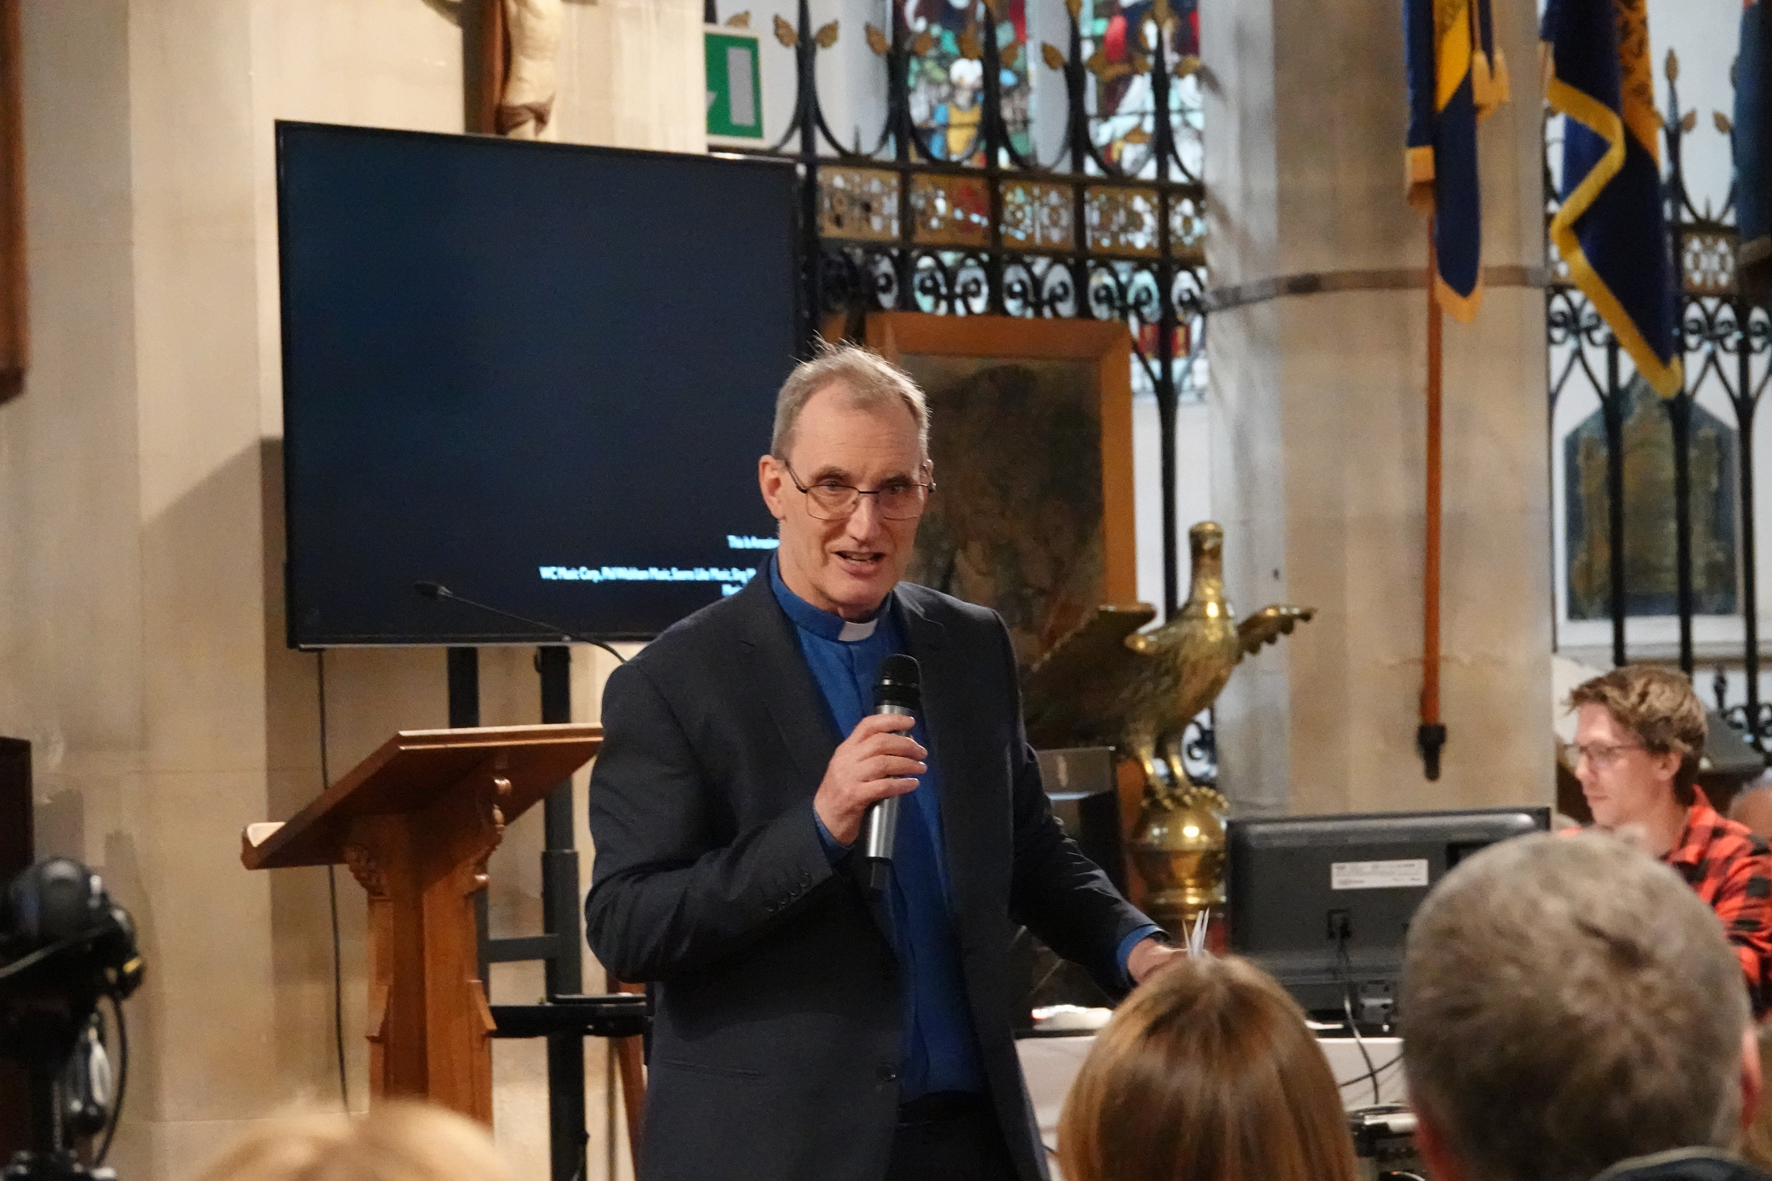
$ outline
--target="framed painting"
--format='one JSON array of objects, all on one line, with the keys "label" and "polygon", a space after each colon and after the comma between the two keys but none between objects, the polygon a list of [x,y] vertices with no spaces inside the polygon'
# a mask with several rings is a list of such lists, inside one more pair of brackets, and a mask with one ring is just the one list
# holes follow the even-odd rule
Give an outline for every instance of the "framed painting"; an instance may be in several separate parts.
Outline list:
[{"label": "framed painting", "polygon": [[1131,340],[1124,323],[877,312],[866,321],[866,342],[910,373],[926,391],[931,409],[930,447],[936,491],[923,518],[908,579],[997,610],[1008,626],[1018,660],[1024,668],[1100,604],[1137,600],[1132,457]]}]

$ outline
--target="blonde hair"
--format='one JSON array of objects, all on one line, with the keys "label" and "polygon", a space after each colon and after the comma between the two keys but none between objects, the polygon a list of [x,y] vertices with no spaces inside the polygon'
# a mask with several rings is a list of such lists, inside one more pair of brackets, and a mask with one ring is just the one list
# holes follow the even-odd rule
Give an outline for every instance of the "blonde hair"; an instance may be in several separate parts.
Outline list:
[{"label": "blonde hair", "polygon": [[1124,1002],[1096,1040],[1067,1097],[1059,1127],[1058,1158],[1066,1181],[1353,1181],[1358,1171],[1338,1089],[1326,1060],[1297,1005],[1271,977],[1243,959],[1202,957],[1166,966]]},{"label": "blonde hair", "polygon": [[1408,927],[1401,995],[1405,1069],[1412,1103],[1441,1132],[1474,1181],[1584,1181],[1620,1160],[1678,1147],[1729,1147],[1735,1139],[1740,1106],[1741,1038],[1751,1016],[1740,967],[1713,912],[1673,870],[1614,837],[1595,833],[1562,838],[1536,833],[1503,842],[1464,860],[1431,891]]},{"label": "blonde hair", "polygon": [[1646,665],[1625,665],[1583,683],[1570,693],[1566,707],[1572,710],[1588,704],[1603,706],[1619,725],[1635,734],[1647,752],[1657,755],[1675,753],[1681,760],[1674,781],[1676,801],[1687,807],[1695,801],[1694,789],[1707,734],[1706,713],[1689,680],[1681,673]]},{"label": "blonde hair", "polygon": [[411,1101],[381,1102],[365,1117],[317,1116],[282,1121],[247,1134],[206,1170],[200,1181],[510,1181],[510,1174],[483,1126],[448,1110]]},{"label": "blonde hair", "polygon": [[925,394],[910,376],[873,350],[848,342],[832,343],[820,341],[814,358],[798,364],[781,387],[777,399],[769,454],[785,461],[792,446],[795,426],[806,403],[817,393],[834,385],[842,387],[852,408],[871,409],[900,403],[909,411],[917,428],[920,456],[928,457],[929,413]]}]

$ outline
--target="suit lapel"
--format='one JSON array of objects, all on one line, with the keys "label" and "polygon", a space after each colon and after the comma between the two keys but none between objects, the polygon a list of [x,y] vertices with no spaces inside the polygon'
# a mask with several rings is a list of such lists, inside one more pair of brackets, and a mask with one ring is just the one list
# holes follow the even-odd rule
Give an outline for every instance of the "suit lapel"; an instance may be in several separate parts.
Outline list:
[{"label": "suit lapel", "polygon": [[977,822],[972,794],[965,789],[969,776],[967,734],[970,715],[961,688],[964,683],[945,627],[927,613],[913,594],[899,594],[907,646],[920,665],[924,721],[930,742],[930,763],[939,769],[940,794],[938,804],[943,830],[942,856],[951,892],[951,910],[956,919],[966,911],[968,880],[965,858],[956,856],[956,851],[975,847],[973,832]]},{"label": "suit lapel", "polygon": [[[739,638],[741,650],[753,669],[751,683],[758,687],[781,738],[802,778],[816,791],[837,745],[843,740],[802,651],[796,629],[775,598],[765,571],[760,570],[743,591],[745,615]],[[893,924],[878,898],[863,899],[887,946],[897,953]]]},{"label": "suit lapel", "polygon": [[816,788],[840,739],[825,703],[800,648],[793,626],[774,598],[766,569],[762,569],[738,595],[745,612],[738,639],[741,651],[754,670],[750,680],[765,703],[783,743],[803,779]]}]

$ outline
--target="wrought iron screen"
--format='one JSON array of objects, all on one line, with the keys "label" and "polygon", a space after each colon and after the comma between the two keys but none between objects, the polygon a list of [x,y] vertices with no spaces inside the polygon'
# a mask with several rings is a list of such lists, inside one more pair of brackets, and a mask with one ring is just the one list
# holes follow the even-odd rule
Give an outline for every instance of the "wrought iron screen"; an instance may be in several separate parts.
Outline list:
[{"label": "wrought iron screen", "polygon": [[[1671,51],[1665,59],[1667,172],[1665,198],[1680,290],[1679,317],[1685,384],[1675,397],[1645,403],[1619,344],[1552,252],[1546,324],[1551,355],[1550,411],[1570,392],[1585,389],[1599,402],[1598,420],[1568,437],[1569,455],[1583,470],[1568,477],[1566,570],[1571,618],[1579,618],[1578,596],[1610,620],[1612,661],[1627,662],[1626,618],[1640,614],[1673,614],[1677,620],[1679,664],[1690,675],[1697,659],[1693,620],[1703,614],[1739,614],[1746,702],[1729,706],[1718,671],[1718,709],[1759,746],[1772,734],[1772,706],[1760,700],[1754,440],[1757,406],[1768,387],[1772,330],[1766,308],[1750,305],[1735,288],[1734,189],[1718,208],[1707,198],[1700,207],[1687,187],[1681,146],[1698,127],[1697,113],[1680,108],[1678,59]],[[1547,206],[1554,213],[1557,198],[1547,162]],[[1725,116],[1716,113],[1714,132],[1727,136],[1732,131]],[[1658,455],[1666,455],[1671,472],[1658,473]],[[1632,527],[1631,505],[1645,508]]]},{"label": "wrought iron screen", "polygon": [[[886,106],[872,146],[844,146],[828,125],[819,95],[818,58],[843,34],[837,20],[814,28],[808,0],[799,0],[796,24],[776,16],[772,32],[795,55],[795,108],[785,136],[765,153],[796,159],[802,171],[802,249],[806,340],[837,316],[853,336],[870,310],[1126,320],[1133,334],[1135,389],[1154,395],[1161,427],[1161,494],[1166,612],[1177,610],[1181,586],[1176,519],[1176,406],[1204,391],[1204,225],[1195,26],[1189,1],[1066,0],[1067,45],[1027,44],[1025,0],[889,0],[889,27],[862,30],[886,81]],[[1053,70],[1063,81],[1063,148],[1042,160],[1032,125],[1059,114],[1028,99],[1033,70]]]}]

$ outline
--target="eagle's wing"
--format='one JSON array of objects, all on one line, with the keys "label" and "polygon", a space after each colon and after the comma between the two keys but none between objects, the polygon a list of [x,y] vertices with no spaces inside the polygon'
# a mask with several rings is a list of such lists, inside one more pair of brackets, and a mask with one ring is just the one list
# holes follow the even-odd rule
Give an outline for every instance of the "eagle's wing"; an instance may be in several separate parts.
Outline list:
[{"label": "eagle's wing", "polygon": [[1245,618],[1238,626],[1238,636],[1241,654],[1254,654],[1265,644],[1275,643],[1283,635],[1292,633],[1298,623],[1311,621],[1315,613],[1313,608],[1281,605],[1270,605]]},{"label": "eagle's wing", "polygon": [[1122,685],[1140,657],[1125,646],[1125,638],[1155,618],[1154,608],[1141,604],[1102,605],[1066,634],[1031,666],[1023,678],[1024,710],[1029,741],[1036,747],[1060,747],[1094,742],[1111,743],[1117,723],[1114,706]]}]

